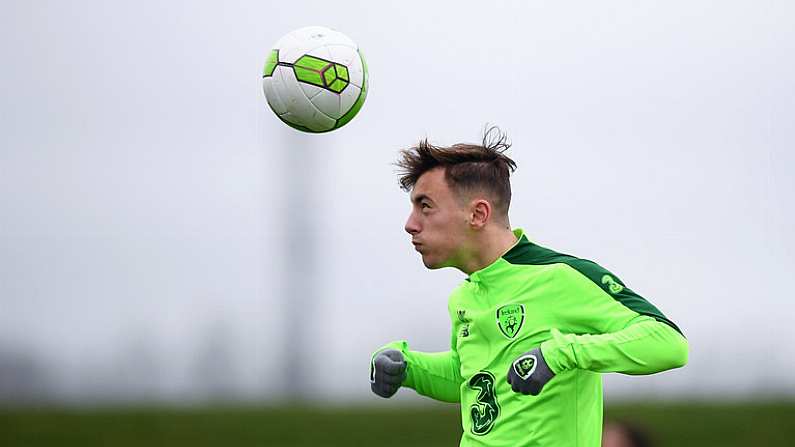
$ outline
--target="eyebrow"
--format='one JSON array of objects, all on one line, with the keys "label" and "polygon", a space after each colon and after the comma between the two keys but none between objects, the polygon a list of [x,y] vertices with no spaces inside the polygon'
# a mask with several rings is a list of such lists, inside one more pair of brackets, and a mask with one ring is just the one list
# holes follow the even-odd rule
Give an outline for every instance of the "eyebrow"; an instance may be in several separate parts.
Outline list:
[{"label": "eyebrow", "polygon": [[432,202],[434,201],[427,195],[425,194],[419,194],[411,200],[414,203],[419,203],[426,199]]}]

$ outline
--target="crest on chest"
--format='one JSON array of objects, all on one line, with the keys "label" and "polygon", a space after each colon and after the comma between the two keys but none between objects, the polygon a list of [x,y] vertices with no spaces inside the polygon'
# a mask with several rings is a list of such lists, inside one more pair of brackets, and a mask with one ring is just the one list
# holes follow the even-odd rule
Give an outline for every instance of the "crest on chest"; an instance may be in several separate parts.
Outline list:
[{"label": "crest on chest", "polygon": [[496,312],[496,320],[498,328],[503,335],[509,339],[514,339],[519,332],[524,322],[525,316],[525,310],[523,304],[507,304],[498,308]]}]

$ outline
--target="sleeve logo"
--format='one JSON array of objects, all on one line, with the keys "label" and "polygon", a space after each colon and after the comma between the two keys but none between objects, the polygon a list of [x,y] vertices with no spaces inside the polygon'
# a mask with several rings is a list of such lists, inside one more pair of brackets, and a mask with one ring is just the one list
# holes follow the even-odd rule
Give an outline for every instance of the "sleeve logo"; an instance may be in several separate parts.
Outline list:
[{"label": "sleeve logo", "polygon": [[611,275],[605,274],[601,280],[602,284],[607,285],[607,286],[611,294],[618,294],[625,288],[615,280]]},{"label": "sleeve logo", "polygon": [[532,374],[535,370],[537,365],[537,360],[536,356],[531,354],[520,357],[514,361],[513,366],[514,372],[523,380],[527,380]]},{"label": "sleeve logo", "polygon": [[523,304],[508,304],[498,308],[496,312],[497,325],[504,336],[510,339],[514,339],[519,332],[523,324],[525,315],[525,310]]}]

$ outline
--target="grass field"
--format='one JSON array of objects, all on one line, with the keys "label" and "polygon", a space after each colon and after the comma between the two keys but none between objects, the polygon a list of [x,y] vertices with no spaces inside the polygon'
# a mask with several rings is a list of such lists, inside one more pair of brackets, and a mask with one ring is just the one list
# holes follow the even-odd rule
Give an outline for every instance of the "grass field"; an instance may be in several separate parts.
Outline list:
[{"label": "grass field", "polygon": [[[0,447],[67,446],[189,446],[193,447],[212,446],[372,446],[386,447],[399,446],[421,447],[457,445],[460,432],[457,407],[405,408],[394,409],[385,406],[376,408],[261,408],[247,407],[175,409],[82,409],[0,410]],[[606,419],[629,421],[645,427],[659,446],[739,446],[789,446],[795,438],[795,402],[760,404],[682,404],[614,405],[606,409]]]}]

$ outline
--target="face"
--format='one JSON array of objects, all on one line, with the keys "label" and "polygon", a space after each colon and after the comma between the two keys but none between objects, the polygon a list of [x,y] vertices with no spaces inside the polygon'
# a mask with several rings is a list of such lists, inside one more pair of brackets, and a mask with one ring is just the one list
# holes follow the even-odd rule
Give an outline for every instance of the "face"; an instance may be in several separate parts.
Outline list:
[{"label": "face", "polygon": [[633,447],[634,443],[632,441],[621,427],[613,424],[606,424],[603,431],[602,442],[603,447]]},{"label": "face", "polygon": [[444,169],[436,168],[425,173],[418,179],[411,193],[412,211],[405,225],[405,229],[412,237],[412,242],[418,252],[422,255],[423,263],[427,268],[434,269],[458,265],[464,252],[468,231],[468,213],[454,192],[449,187],[444,177]]}]

